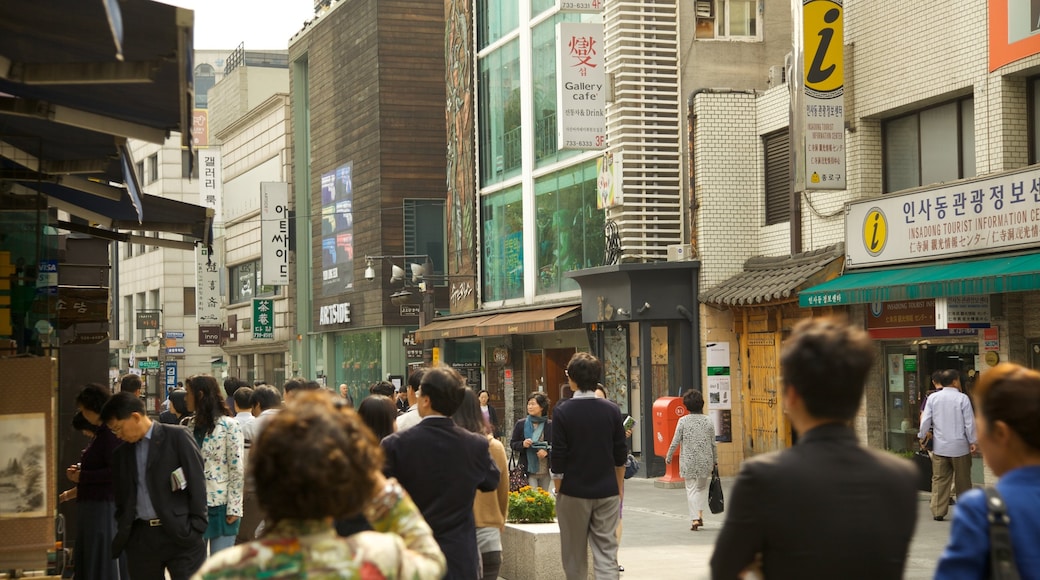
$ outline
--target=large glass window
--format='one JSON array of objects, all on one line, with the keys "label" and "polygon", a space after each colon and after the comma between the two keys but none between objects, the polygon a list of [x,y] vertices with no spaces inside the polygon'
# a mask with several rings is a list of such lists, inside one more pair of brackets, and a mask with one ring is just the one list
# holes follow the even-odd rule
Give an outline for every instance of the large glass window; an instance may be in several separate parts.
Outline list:
[{"label": "large glass window", "polygon": [[484,280],[483,296],[485,301],[495,301],[523,297],[524,290],[523,269],[523,247],[522,198],[520,186],[486,196],[482,199],[483,240],[484,264],[483,272]]},{"label": "large glass window", "polygon": [[518,28],[519,22],[519,0],[478,0],[477,5],[477,32],[478,50],[484,48]]},{"label": "large glass window", "polygon": [[266,286],[261,284],[262,276],[260,260],[256,260],[229,268],[230,290],[229,303],[233,304],[248,301],[254,298],[273,296],[278,294],[278,286]]},{"label": "large glass window", "polygon": [[442,274],[446,272],[445,227],[444,211],[445,207],[444,200],[422,199],[405,199],[404,204],[404,250],[406,255],[425,255],[430,257],[436,273]]},{"label": "large glass window", "polygon": [[482,185],[488,185],[519,174],[521,167],[522,146],[520,125],[521,119],[521,97],[519,57],[519,41],[512,41],[480,60],[480,111],[479,115],[480,133],[480,172]]},{"label": "large glass window", "polygon": [[575,280],[562,276],[565,272],[603,265],[604,253],[604,211],[597,209],[596,170],[595,160],[537,180],[535,185],[537,225],[536,229],[538,274],[537,294],[544,294],[579,289]]},{"label": "large glass window", "polygon": [[885,191],[890,192],[935,183],[975,176],[974,112],[972,97],[963,99],[924,109],[887,121],[883,124],[884,142],[883,150]]},{"label": "large glass window", "polygon": [[699,39],[721,39],[754,40],[759,39],[761,34],[758,16],[762,8],[760,0],[697,0],[695,3],[696,21],[695,37]]},{"label": "large glass window", "polygon": [[382,337],[379,331],[357,332],[341,334],[336,337],[335,362],[335,373],[337,384],[347,384],[348,393],[356,405],[369,395],[368,387],[385,378],[382,368]]},{"label": "large glass window", "polygon": [[579,154],[578,150],[559,150],[557,140],[557,71],[556,24],[560,22],[577,22],[581,20],[581,15],[576,13],[559,14],[535,27],[532,34],[533,116],[535,123],[535,159],[538,167]]}]

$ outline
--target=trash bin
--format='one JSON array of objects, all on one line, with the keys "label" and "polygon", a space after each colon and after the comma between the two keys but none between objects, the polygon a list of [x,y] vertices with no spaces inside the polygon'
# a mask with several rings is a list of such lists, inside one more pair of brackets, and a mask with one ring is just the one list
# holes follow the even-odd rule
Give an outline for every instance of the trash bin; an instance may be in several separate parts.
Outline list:
[{"label": "trash bin", "polygon": [[[653,403],[653,411],[654,453],[658,456],[665,458],[674,435],[678,420],[688,412],[682,401],[682,397],[661,397]],[[664,476],[656,481],[664,483],[675,483],[684,481],[679,475],[678,456],[678,447],[672,462],[666,466],[666,472]]]}]

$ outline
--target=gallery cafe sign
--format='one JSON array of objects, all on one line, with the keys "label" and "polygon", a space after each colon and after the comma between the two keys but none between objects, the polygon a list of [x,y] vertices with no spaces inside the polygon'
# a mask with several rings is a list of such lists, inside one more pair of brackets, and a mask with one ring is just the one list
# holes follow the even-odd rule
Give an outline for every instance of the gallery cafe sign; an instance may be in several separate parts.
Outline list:
[{"label": "gallery cafe sign", "polygon": [[319,325],[323,326],[330,325],[342,324],[350,322],[350,302],[321,306],[319,312]]}]

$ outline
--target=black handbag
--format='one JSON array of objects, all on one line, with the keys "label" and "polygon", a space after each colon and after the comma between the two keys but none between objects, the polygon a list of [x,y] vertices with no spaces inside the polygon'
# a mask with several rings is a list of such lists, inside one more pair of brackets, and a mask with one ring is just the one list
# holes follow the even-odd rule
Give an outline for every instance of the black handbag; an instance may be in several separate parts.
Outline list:
[{"label": "black handbag", "polygon": [[918,471],[917,488],[919,491],[931,492],[932,468],[932,464],[930,456],[926,450],[918,450],[912,457],[912,461],[916,466]]},{"label": "black handbag", "polygon": [[712,514],[718,514],[724,512],[724,499],[721,481],[718,471],[717,464],[713,470],[708,492],[708,500],[709,508]]},{"label": "black handbag", "polygon": [[515,452],[511,452],[508,464],[510,491],[513,492],[517,491],[528,484],[528,474],[526,469],[522,463],[517,459]]},{"label": "black handbag", "polygon": [[624,479],[628,479],[634,476],[638,473],[640,468],[640,464],[638,460],[632,455],[634,454],[629,453],[626,460],[625,467]]}]

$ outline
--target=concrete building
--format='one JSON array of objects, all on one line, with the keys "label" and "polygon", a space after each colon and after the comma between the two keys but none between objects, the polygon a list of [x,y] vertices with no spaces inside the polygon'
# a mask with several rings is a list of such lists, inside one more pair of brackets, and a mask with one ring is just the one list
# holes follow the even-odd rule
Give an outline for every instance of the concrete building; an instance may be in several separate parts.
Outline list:
[{"label": "concrete building", "polygon": [[[694,231],[702,262],[704,342],[726,341],[731,345],[733,445],[724,463],[732,470],[742,457],[788,444],[792,435],[779,406],[778,348],[792,325],[803,317],[835,313],[865,326],[877,341],[878,358],[856,426],[866,444],[900,453],[914,449],[921,402],[933,370],[956,368],[970,391],[974,375],[1003,360],[1037,367],[1040,256],[1037,252],[1037,163],[1040,50],[1014,23],[1029,20],[1028,2],[974,3],[949,12],[927,3],[895,6],[856,1],[844,5],[844,91],[846,189],[797,192],[791,205],[789,154],[801,165],[807,156],[788,135],[789,93],[781,86],[759,94],[699,93],[691,102],[695,204]],[[975,459],[974,480],[983,480],[981,460]],[[740,187],[734,187],[734,175],[745,175]],[[943,26],[934,25],[938,8]]]}]

